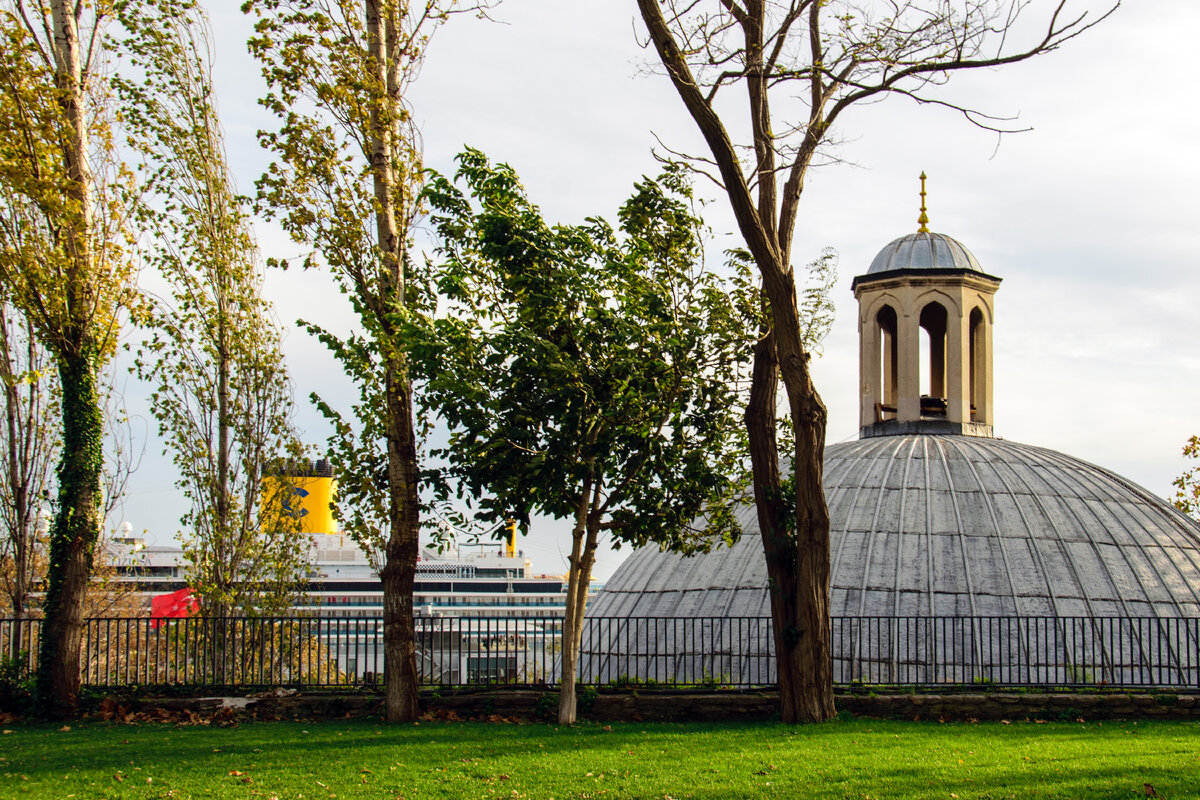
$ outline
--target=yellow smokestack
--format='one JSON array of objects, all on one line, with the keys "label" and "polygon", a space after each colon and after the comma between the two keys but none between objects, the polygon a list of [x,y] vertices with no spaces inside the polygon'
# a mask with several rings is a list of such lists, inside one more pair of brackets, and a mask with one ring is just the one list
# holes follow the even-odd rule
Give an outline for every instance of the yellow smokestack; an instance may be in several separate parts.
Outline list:
[{"label": "yellow smokestack", "polygon": [[262,503],[267,504],[278,504],[283,507],[275,513],[298,519],[298,532],[310,535],[336,535],[337,529],[331,505],[336,493],[336,480],[327,461],[321,460],[311,464],[304,462],[286,465],[273,474],[262,478]]},{"label": "yellow smokestack", "polygon": [[517,525],[515,519],[510,518],[506,520],[508,529],[505,547],[505,556],[509,558],[515,557],[515,542],[517,534]]}]

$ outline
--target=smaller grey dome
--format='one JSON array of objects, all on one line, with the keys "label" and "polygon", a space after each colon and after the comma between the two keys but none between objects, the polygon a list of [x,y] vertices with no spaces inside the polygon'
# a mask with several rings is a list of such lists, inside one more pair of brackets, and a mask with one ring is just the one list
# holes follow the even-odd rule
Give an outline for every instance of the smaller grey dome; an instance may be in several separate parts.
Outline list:
[{"label": "smaller grey dome", "polygon": [[928,269],[960,269],[983,273],[981,266],[972,253],[960,242],[944,234],[918,232],[899,237],[884,247],[873,260],[867,274],[883,273],[897,270]]}]

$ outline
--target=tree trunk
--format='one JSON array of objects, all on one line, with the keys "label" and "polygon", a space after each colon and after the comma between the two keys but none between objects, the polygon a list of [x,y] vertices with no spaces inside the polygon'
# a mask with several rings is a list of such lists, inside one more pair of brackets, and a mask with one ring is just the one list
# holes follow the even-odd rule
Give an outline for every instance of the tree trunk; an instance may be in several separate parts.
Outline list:
[{"label": "tree trunk", "polygon": [[384,596],[384,665],[386,709],[385,718],[388,722],[412,721],[417,717],[419,676],[416,664],[413,592],[418,552],[419,518],[415,437],[413,429],[411,388],[406,374],[390,370],[386,376],[388,443],[388,477],[390,500],[390,532],[385,551],[385,565],[381,573]]},{"label": "tree trunk", "polygon": [[808,371],[809,355],[803,349],[793,274],[776,262],[771,270],[763,269],[771,316],[776,355],[789,402],[795,439],[793,470],[795,485],[795,520],[790,543],[773,554],[783,571],[775,590],[788,600],[779,610],[784,616],[774,618],[775,624],[784,626],[780,632],[788,659],[779,661],[781,677],[785,667],[794,686],[793,722],[814,722],[827,720],[835,716],[830,645],[829,596],[830,553],[829,518],[823,484],[823,466],[827,413]]},{"label": "tree trunk", "polygon": [[798,692],[800,676],[795,637],[789,622],[797,617],[797,593],[796,547],[790,528],[779,470],[776,428],[778,375],[773,336],[767,328],[756,343],[750,395],[745,414],[753,475],[756,508],[767,570],[782,721],[792,724],[802,718]]},{"label": "tree trunk", "polygon": [[214,582],[218,603],[206,603],[206,613],[213,621],[214,650],[217,661],[214,678],[219,685],[228,681],[230,664],[238,651],[231,639],[230,615],[233,611],[230,602],[232,585],[240,578],[236,565],[230,561],[231,549],[229,476],[230,472],[230,438],[229,393],[230,364],[227,336],[227,311],[224,293],[218,290],[217,307],[217,339],[216,343],[217,401],[216,417],[217,433],[217,468],[212,539],[215,561],[224,577],[223,581]]},{"label": "tree trunk", "polygon": [[796,691],[797,721],[817,722],[831,719],[835,714],[832,673],[829,585],[830,575],[830,524],[823,484],[823,464],[827,417],[825,407],[808,380],[809,389],[791,403],[796,437],[795,466],[797,605],[794,623],[797,636],[797,673],[801,681]]},{"label": "tree trunk", "polygon": [[587,595],[598,537],[598,516],[589,510],[594,495],[598,497],[589,480],[585,486],[580,501],[572,534],[573,544],[569,565],[567,595],[562,644],[562,660],[558,712],[558,724],[572,725],[577,719],[577,702],[576,687],[578,659],[586,610]]},{"label": "tree trunk", "polygon": [[[217,467],[213,535],[214,549],[224,550],[230,535],[230,466],[231,452],[230,375],[231,369],[228,338],[228,313],[226,292],[218,288],[217,311],[216,362],[214,366],[217,374],[217,406],[216,413],[217,435]],[[237,580],[239,576],[230,573],[229,581]]]},{"label": "tree trunk", "polygon": [[389,533],[381,579],[384,591],[385,717],[389,722],[414,720],[418,713],[417,693],[419,678],[416,665],[413,590],[419,546],[418,470],[411,387],[404,350],[392,318],[393,309],[406,305],[406,281],[396,198],[397,124],[402,115],[399,66],[395,57],[397,46],[396,10],[375,0],[367,0],[365,10],[368,45],[376,83],[371,103],[371,163],[376,210],[376,238],[381,258],[378,292],[373,311],[380,325],[385,370],[385,422],[387,434],[389,509]]},{"label": "tree trunk", "polygon": [[58,472],[58,508],[50,538],[50,560],[36,689],[39,712],[51,717],[68,716],[75,712],[80,681],[80,646],[84,600],[100,525],[103,419],[93,358],[78,356],[58,365],[62,394],[62,452]]},{"label": "tree trunk", "polygon": [[[33,455],[24,443],[32,437],[27,425],[32,419],[18,420],[21,413],[21,400],[17,385],[17,370],[13,360],[6,308],[0,303],[0,348],[3,358],[0,369],[4,384],[8,479],[12,528],[8,535],[14,540],[14,571],[11,592],[12,614],[16,620],[10,640],[10,654],[14,662],[18,659],[22,648],[23,634],[21,622],[25,617],[30,581],[30,536],[33,523],[28,484],[32,466],[28,461]],[[37,384],[30,383],[31,397]],[[28,351],[33,352],[33,344],[30,338]],[[28,367],[33,368],[32,357]]]}]

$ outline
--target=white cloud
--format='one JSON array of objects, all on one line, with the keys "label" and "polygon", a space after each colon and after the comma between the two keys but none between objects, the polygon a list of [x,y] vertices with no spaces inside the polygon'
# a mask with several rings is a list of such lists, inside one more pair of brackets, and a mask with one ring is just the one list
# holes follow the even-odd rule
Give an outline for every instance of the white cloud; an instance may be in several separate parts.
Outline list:
[{"label": "white cloud", "polygon": [[[964,241],[988,271],[1005,279],[997,298],[996,361],[997,432],[1005,437],[1060,449],[1117,471],[1163,495],[1183,465],[1178,449],[1189,434],[1200,432],[1197,301],[1200,297],[1198,202],[1200,112],[1194,102],[1192,38],[1200,25],[1200,4],[1144,0],[1127,4],[1099,28],[1034,62],[954,79],[948,91],[996,114],[1015,114],[1034,131],[997,140],[950,113],[894,98],[848,115],[840,155],[858,164],[826,167],[810,175],[798,227],[793,260],[802,265],[827,244],[841,252],[837,322],[815,371],[830,412],[830,442],[856,432],[857,334],[849,282],[887,241],[916,229],[918,173],[929,173],[931,227]],[[673,147],[700,153],[701,141],[663,76],[637,74],[647,54],[637,47],[631,8],[602,0],[526,0],[500,6],[501,25],[460,18],[438,33],[412,102],[423,127],[428,165],[448,171],[461,144],[470,144],[514,166],[548,218],[574,222],[591,213],[612,216],[636,177],[655,170],[652,131]],[[212,4],[218,39],[218,89],[234,168],[245,191],[266,162],[252,134],[272,122],[255,103],[261,85],[242,45],[249,25],[225,4]],[[267,281],[280,318],[288,323],[299,317],[343,328],[350,318],[320,276],[289,273]],[[333,364],[304,333],[293,332],[285,343],[301,400],[313,389],[347,395]],[[176,499],[137,487],[164,483],[157,466],[136,475],[126,514],[139,527],[173,531]],[[540,572],[563,571],[552,535],[544,529],[526,543]],[[263,226],[258,238],[268,256],[292,248],[277,230]],[[715,230],[734,230],[719,198],[710,208]],[[310,410],[302,421],[315,436],[323,429]],[[624,552],[601,562],[600,575],[611,571]],[[1098,10],[1103,2],[1069,3]]]}]

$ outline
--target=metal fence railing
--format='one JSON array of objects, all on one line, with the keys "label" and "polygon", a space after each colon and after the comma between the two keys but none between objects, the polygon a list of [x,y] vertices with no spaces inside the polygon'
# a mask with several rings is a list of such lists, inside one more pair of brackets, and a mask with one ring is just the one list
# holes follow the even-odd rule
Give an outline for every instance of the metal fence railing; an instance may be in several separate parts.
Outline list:
[{"label": "metal fence railing", "polygon": [[[831,624],[834,683],[927,686],[1088,686],[1200,688],[1200,618],[968,617],[834,617]],[[87,619],[81,649],[82,682],[87,686],[170,685],[262,687],[342,687],[378,684],[383,674],[383,625],[380,617],[301,617],[275,618],[190,618],[157,622],[144,618]],[[580,647],[579,682],[592,685],[630,683],[669,686],[770,686],[777,680],[770,618],[596,618],[586,619]],[[490,685],[555,685],[558,681],[562,642],[561,618],[420,618],[414,620],[418,667],[423,683],[435,686]],[[0,675],[29,675],[35,667],[40,621],[0,620]]]}]

